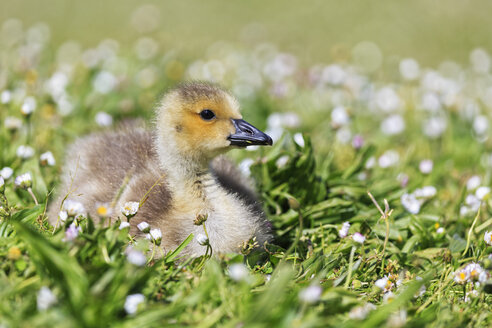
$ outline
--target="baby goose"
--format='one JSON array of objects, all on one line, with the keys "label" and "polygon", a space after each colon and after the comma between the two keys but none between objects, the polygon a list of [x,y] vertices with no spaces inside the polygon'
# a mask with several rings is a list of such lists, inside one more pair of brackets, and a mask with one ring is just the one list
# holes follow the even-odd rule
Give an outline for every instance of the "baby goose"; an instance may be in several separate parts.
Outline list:
[{"label": "baby goose", "polygon": [[[197,82],[183,84],[168,92],[163,98],[156,112],[155,131],[149,132],[139,129],[90,135],[75,142],[68,153],[59,199],[51,206],[50,219],[51,224],[56,224],[58,211],[66,194],[70,193],[67,199],[82,203],[92,217],[96,217],[95,204],[114,202],[119,191],[121,194],[113,209],[113,221],[118,217],[120,207],[128,201],[139,201],[151,190],[135,217],[131,219],[131,233],[138,233],[137,224],[145,220],[154,228],[159,228],[163,231],[162,244],[166,250],[175,249],[190,233],[203,234],[203,227],[194,224],[195,219],[200,215],[209,217],[205,223],[211,247],[215,253],[237,252],[240,245],[254,237],[260,245],[271,238],[270,229],[253,190],[239,172],[229,161],[219,158],[212,161],[217,156],[233,148],[243,148],[249,145],[273,145],[270,137],[242,119],[237,100],[226,91],[213,84]],[[194,239],[186,249],[186,254],[201,255],[206,249]]]}]

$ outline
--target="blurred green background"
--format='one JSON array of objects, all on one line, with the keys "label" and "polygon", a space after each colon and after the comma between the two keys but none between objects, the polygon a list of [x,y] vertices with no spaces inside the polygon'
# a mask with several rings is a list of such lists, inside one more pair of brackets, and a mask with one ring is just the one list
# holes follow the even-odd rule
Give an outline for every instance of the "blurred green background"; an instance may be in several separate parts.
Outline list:
[{"label": "blurred green background", "polygon": [[[309,62],[337,60],[346,56],[355,44],[367,40],[375,42],[385,56],[412,57],[425,66],[434,66],[443,60],[453,60],[459,63],[467,62],[470,51],[479,46],[490,52],[492,47],[490,14],[492,10],[492,2],[487,0],[470,1],[462,0],[424,0],[402,1],[388,0],[370,1],[366,0],[336,1],[287,1],[283,0],[259,1],[182,0],[178,1],[146,1],[157,7],[158,27],[151,34],[165,46],[177,50],[184,55],[191,54],[198,56],[203,55],[209,45],[219,40],[247,44],[270,41],[278,45],[280,50],[294,53],[303,61]],[[89,47],[104,38],[120,40],[123,46],[139,34],[132,23],[132,13],[145,2],[124,0],[92,0],[78,1],[56,0],[1,0],[0,5],[0,22],[10,18],[18,18],[28,25],[41,21],[48,23],[52,28],[52,38],[55,43],[73,39]]]}]

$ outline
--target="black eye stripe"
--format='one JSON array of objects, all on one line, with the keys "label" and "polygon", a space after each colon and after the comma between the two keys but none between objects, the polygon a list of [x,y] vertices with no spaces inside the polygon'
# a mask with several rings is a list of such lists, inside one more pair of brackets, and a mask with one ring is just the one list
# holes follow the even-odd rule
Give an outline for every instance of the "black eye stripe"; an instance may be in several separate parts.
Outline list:
[{"label": "black eye stripe", "polygon": [[201,119],[202,118],[204,120],[209,121],[215,118],[216,117],[214,112],[213,111],[208,109],[205,109],[200,112]]}]

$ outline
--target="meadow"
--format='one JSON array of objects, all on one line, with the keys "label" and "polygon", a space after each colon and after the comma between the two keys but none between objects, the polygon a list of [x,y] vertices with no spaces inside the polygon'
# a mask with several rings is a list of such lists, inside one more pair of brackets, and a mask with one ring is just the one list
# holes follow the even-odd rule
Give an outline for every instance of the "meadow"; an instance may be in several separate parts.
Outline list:
[{"label": "meadow", "polygon": [[[49,24],[4,18],[0,30],[0,327],[333,327],[487,327],[491,325],[492,261],[492,146],[490,124],[492,109],[492,59],[483,33],[476,38],[485,45],[441,56],[444,48],[432,49],[420,61],[412,57],[411,47],[400,46],[398,57],[392,52],[391,41],[359,41],[329,48],[330,58],[314,57],[287,45],[273,32],[273,41],[257,38],[262,24],[249,25],[243,32],[249,42],[209,41],[203,52],[178,48],[178,41],[159,34],[154,5],[137,6],[129,20],[132,31],[119,38],[100,37],[92,30],[89,41],[66,38]],[[104,224],[105,216],[91,218],[78,209],[68,209],[62,225],[56,229],[47,222],[46,211],[59,183],[65,150],[77,137],[135,122],[151,127],[154,107],[163,91],[184,80],[207,80],[226,86],[240,101],[244,118],[273,137],[273,147],[231,151],[228,155],[255,184],[274,232],[274,242],[263,245],[245,244],[237,254],[188,258],[179,253],[195,235],[191,235],[177,248],[157,257],[151,240],[130,235],[122,212],[113,225]],[[184,34],[184,24],[176,28]]]}]

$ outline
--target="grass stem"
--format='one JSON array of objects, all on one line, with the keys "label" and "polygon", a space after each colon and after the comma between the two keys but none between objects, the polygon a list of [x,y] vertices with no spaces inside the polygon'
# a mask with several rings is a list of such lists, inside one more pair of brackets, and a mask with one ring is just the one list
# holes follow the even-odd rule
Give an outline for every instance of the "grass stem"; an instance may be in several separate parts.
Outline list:
[{"label": "grass stem", "polygon": [[480,207],[479,207],[476,215],[470,228],[468,232],[467,241],[465,249],[462,255],[462,257],[464,257],[468,251],[470,244],[471,238],[473,231],[473,229],[480,215]]}]

